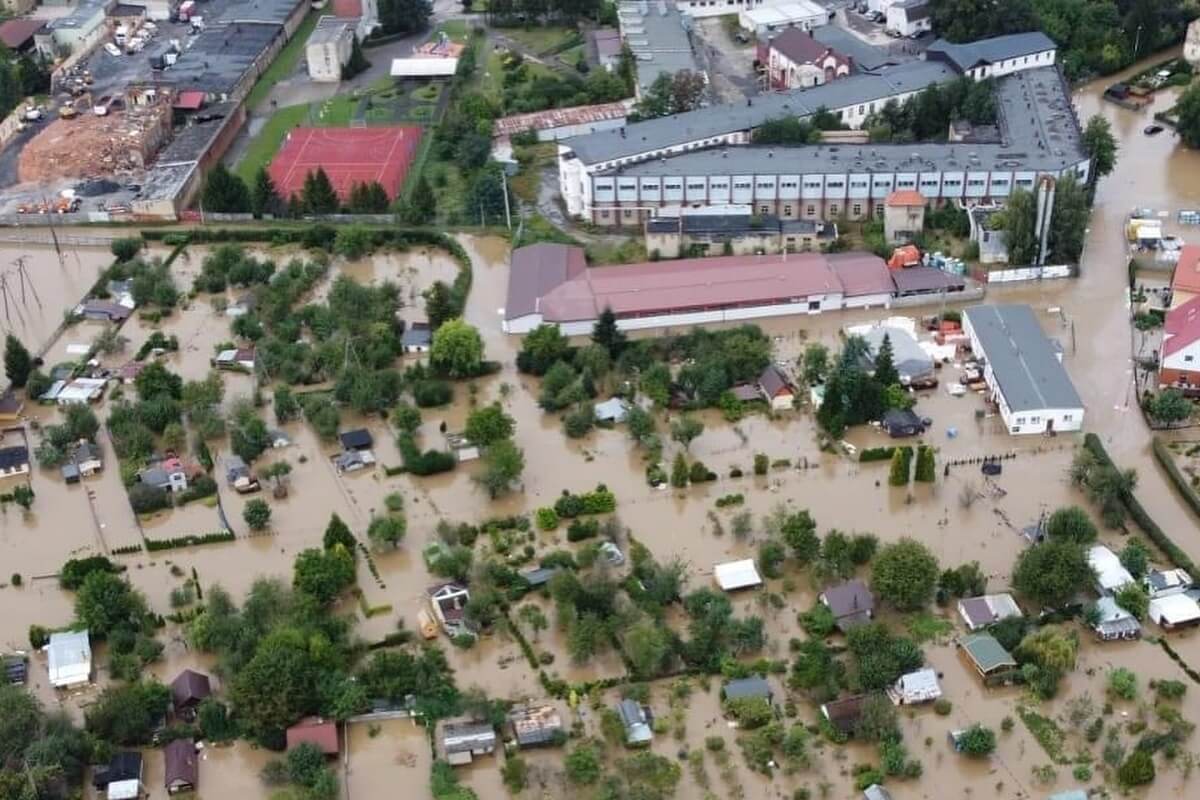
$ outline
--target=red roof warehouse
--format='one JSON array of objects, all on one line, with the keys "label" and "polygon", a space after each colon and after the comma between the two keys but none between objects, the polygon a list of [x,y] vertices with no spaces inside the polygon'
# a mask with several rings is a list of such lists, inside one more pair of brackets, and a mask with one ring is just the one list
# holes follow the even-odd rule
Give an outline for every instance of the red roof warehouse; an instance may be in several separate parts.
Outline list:
[{"label": "red roof warehouse", "polygon": [[291,131],[269,168],[269,173],[280,196],[285,199],[301,193],[306,175],[318,168],[324,169],[343,203],[356,183],[379,182],[391,199],[398,195],[421,138],[422,130],[418,125],[360,128],[311,128],[299,127]]}]

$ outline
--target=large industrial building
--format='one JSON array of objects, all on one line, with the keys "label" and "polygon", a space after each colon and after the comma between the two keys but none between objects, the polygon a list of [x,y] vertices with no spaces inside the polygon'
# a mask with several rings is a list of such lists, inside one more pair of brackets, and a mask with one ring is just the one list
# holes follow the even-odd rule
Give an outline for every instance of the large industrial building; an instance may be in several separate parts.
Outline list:
[{"label": "large industrial building", "polygon": [[[645,218],[677,209],[744,205],[786,219],[856,219],[881,214],[886,195],[897,189],[914,189],[934,203],[956,199],[967,203],[1003,200],[1015,186],[1032,189],[1038,177],[1072,174],[1086,181],[1089,166],[1068,89],[1055,63],[1055,46],[1043,33],[1009,35],[968,45],[933,44],[923,60],[895,64],[811,88],[756,97],[743,106],[712,108],[627,125],[622,129],[567,139],[559,147],[560,188],[569,213],[601,225],[640,225]],[[748,146],[753,128],[773,118],[810,116],[824,108],[855,129],[890,100],[900,102],[931,85],[953,80],[963,74],[978,80],[994,77],[999,120],[997,142],[794,146]]]}]

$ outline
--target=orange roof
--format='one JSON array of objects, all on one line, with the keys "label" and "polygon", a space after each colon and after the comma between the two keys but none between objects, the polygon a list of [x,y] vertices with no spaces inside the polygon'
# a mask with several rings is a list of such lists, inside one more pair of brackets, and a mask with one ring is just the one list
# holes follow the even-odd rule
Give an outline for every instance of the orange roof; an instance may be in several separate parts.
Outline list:
[{"label": "orange roof", "polygon": [[887,206],[925,206],[926,200],[921,193],[915,190],[897,190],[890,193],[887,197],[885,202]]},{"label": "orange roof", "polygon": [[317,717],[307,717],[286,730],[286,743],[289,750],[301,743],[310,743],[316,745],[326,755],[337,755],[340,750],[340,742],[338,729],[335,722]]},{"label": "orange roof", "polygon": [[1179,258],[1175,268],[1171,287],[1173,291],[1183,291],[1200,294],[1200,245],[1194,244],[1189,244],[1181,248]]}]

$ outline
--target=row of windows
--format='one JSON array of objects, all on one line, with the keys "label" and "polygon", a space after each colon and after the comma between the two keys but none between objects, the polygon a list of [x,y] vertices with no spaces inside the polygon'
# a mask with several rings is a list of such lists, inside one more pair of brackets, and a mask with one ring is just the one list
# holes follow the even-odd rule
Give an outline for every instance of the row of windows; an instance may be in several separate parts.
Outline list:
[{"label": "row of windows", "polygon": [[[959,188],[962,183],[961,179],[943,179],[940,186],[948,189]],[[915,188],[914,180],[902,179],[896,182],[897,189]],[[1008,178],[994,178],[990,184],[995,188],[1007,187],[1009,182]],[[921,179],[921,188],[936,188],[939,184],[936,179]],[[667,191],[679,191],[683,186],[679,183],[663,183],[663,189]],[[734,182],[734,188],[742,190],[754,188],[753,182]],[[1024,188],[1032,187],[1034,180],[1025,178],[1014,181],[1017,185]],[[687,183],[687,189],[691,191],[703,191],[706,185],[702,183]],[[980,187],[987,184],[986,179],[970,179],[967,186]],[[804,189],[821,189],[823,185],[819,182],[807,181],[803,185]],[[637,184],[623,183],[618,186],[621,191],[637,191]],[[825,188],[834,189],[843,188],[843,181],[831,181],[825,184]],[[851,187],[857,189],[869,188],[867,181],[851,181]],[[781,189],[794,189],[798,184],[792,180],[779,183]],[[724,190],[728,188],[728,183],[710,183],[710,190]],[[774,184],[767,182],[758,182],[757,189],[775,189]],[[880,181],[877,188],[889,188],[890,182]],[[597,186],[597,190],[611,189],[611,187]],[[655,187],[647,187],[647,191],[653,191]]]}]

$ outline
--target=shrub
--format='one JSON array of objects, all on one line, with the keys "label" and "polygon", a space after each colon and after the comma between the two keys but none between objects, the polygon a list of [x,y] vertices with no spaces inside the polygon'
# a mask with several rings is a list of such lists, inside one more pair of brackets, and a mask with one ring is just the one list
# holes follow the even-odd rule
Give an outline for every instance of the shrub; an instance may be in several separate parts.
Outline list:
[{"label": "shrub", "polygon": [[996,746],[996,739],[994,731],[980,724],[974,724],[961,733],[958,742],[958,748],[963,754],[973,757],[985,757],[994,751]]},{"label": "shrub", "polygon": [[1187,689],[1187,685],[1180,680],[1159,680],[1155,682],[1153,687],[1160,698],[1170,700],[1177,700],[1183,697]]},{"label": "shrub", "polygon": [[940,716],[948,716],[952,710],[952,704],[950,700],[944,698],[940,698],[934,702],[933,707],[936,714]]},{"label": "shrub", "polygon": [[434,379],[424,379],[413,383],[412,392],[415,404],[420,408],[436,407],[449,404],[453,398],[453,388],[451,384],[445,381]]},{"label": "shrub", "polygon": [[535,517],[538,528],[544,531],[554,530],[559,526],[559,517],[555,509],[548,507],[541,507],[535,513]]},{"label": "shrub", "polygon": [[598,535],[600,526],[598,521],[594,519],[584,520],[574,519],[569,524],[567,530],[567,538],[569,542],[578,542]]},{"label": "shrub", "polygon": [[1108,678],[1108,692],[1125,700],[1131,700],[1135,698],[1137,693],[1137,678],[1135,673],[1125,667],[1121,667],[1110,670]]},{"label": "shrub", "polygon": [[866,463],[891,460],[895,451],[896,447],[877,447],[875,448],[867,448],[860,451],[859,459],[860,463]]},{"label": "shrub", "polygon": [[560,518],[572,518],[583,515],[607,513],[614,511],[616,507],[616,496],[601,483],[594,491],[580,495],[571,494],[565,490],[560,498],[556,502],[553,509]]},{"label": "shrub", "polygon": [[747,729],[759,728],[771,722],[774,716],[773,708],[766,698],[760,697],[744,697],[726,700],[724,706],[726,711],[738,724],[740,728]]},{"label": "shrub", "polygon": [[1119,767],[1117,775],[1119,783],[1125,787],[1130,787],[1148,784],[1154,780],[1156,774],[1152,756],[1148,751],[1137,747]]},{"label": "shrub", "polygon": [[762,453],[759,453],[754,455],[754,475],[766,475],[768,472],[770,464],[768,456]]}]

